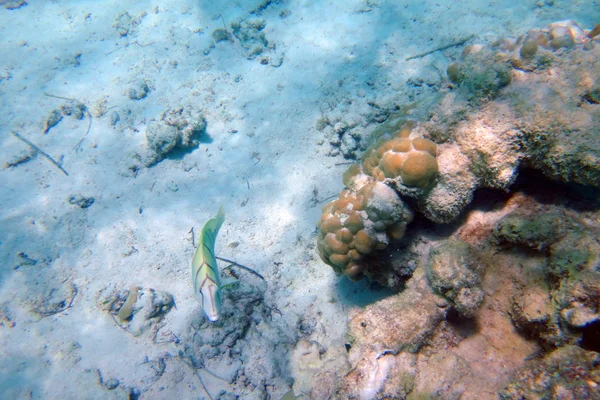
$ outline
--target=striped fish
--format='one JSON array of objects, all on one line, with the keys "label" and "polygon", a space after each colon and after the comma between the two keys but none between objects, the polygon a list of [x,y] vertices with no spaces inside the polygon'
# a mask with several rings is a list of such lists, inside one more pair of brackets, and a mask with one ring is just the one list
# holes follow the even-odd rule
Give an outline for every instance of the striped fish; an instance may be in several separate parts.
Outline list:
[{"label": "striped fish", "polygon": [[225,216],[221,206],[217,215],[213,218],[206,222],[201,232],[198,246],[192,264],[192,276],[193,284],[196,296],[202,307],[208,319],[213,322],[218,320],[221,303],[221,292],[219,272],[217,262],[214,253],[214,248],[217,234],[224,221]]}]

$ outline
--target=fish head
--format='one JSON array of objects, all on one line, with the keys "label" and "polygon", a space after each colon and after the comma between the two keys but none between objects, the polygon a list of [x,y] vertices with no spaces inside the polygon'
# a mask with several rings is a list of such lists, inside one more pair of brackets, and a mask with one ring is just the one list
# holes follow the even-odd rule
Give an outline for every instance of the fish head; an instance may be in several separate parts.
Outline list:
[{"label": "fish head", "polygon": [[219,318],[219,313],[221,306],[221,292],[219,287],[216,282],[211,281],[205,283],[202,288],[201,292],[202,296],[202,306],[205,313],[207,317],[211,322],[216,322]]}]

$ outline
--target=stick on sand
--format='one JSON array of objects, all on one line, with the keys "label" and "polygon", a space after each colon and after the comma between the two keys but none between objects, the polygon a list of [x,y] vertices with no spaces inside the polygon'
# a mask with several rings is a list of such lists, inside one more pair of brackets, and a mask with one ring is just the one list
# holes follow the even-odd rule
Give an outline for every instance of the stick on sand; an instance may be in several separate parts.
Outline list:
[{"label": "stick on sand", "polygon": [[11,131],[11,134],[19,139],[31,147],[36,151],[47,159],[59,169],[67,176],[69,176],[68,172],[57,162],[49,155],[37,146],[17,132],[15,131]]}]

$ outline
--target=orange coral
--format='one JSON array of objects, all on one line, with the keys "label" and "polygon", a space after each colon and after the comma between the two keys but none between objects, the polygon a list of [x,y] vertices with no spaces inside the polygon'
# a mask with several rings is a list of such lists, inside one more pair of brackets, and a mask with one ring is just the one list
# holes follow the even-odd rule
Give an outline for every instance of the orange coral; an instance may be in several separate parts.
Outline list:
[{"label": "orange coral", "polygon": [[349,250],[348,246],[340,241],[336,239],[336,235],[332,233],[328,233],[325,237],[324,245],[332,252],[338,254],[346,254]]},{"label": "orange coral", "polygon": [[404,235],[407,225],[412,219],[412,213],[404,204],[396,192],[383,182],[398,179],[400,184],[422,188],[428,188],[434,180],[439,168],[435,158],[437,147],[435,143],[423,138],[411,138],[414,122],[401,123],[392,138],[386,133],[372,146],[366,152],[362,164],[351,165],[344,174],[343,181],[347,188],[341,192],[339,198],[323,208],[323,215],[318,225],[320,230],[317,247],[322,260],[334,268],[337,273],[342,273],[355,280],[370,274],[365,257],[375,251],[387,248],[390,238],[399,239]]},{"label": "orange coral", "polygon": [[393,139],[390,143],[391,145],[391,150],[395,151],[396,152],[409,152],[412,148],[411,144],[411,140],[407,138],[401,138],[397,139]]},{"label": "orange coral", "polygon": [[336,239],[346,244],[351,243],[353,239],[353,235],[351,231],[347,228],[340,228],[336,233]]},{"label": "orange coral", "polygon": [[[437,162],[435,158],[438,146],[430,140],[420,137],[410,138],[415,124],[414,121],[403,121],[392,139],[379,138],[375,144],[366,151],[361,171],[359,166],[350,168],[344,175],[344,183],[348,186],[352,177],[361,172],[370,175],[376,181],[385,181],[385,179],[395,179],[401,176],[403,185],[426,189],[430,187],[438,170]],[[409,157],[413,161],[409,164],[405,164]],[[423,179],[422,183],[418,179]]]},{"label": "orange coral", "polygon": [[348,263],[349,259],[348,255],[344,254],[333,254],[329,256],[329,261],[336,266],[341,268],[345,267]]},{"label": "orange coral", "polygon": [[381,165],[384,173],[387,178],[394,178],[400,175],[406,157],[401,154],[393,152],[387,152],[383,155],[380,166]]},{"label": "orange coral", "polygon": [[375,240],[368,235],[364,230],[360,230],[355,236],[354,244],[356,249],[363,254],[369,254],[374,250],[375,246]]},{"label": "orange coral", "polygon": [[345,220],[343,224],[347,229],[351,231],[351,233],[356,234],[363,226],[362,219],[359,213],[355,211],[354,211],[350,213],[350,214]]},{"label": "orange coral", "polygon": [[415,150],[424,151],[428,152],[428,153],[434,157],[436,156],[437,149],[437,145],[433,142],[427,139],[426,139],[420,137],[413,139],[412,144]]},{"label": "orange coral", "polygon": [[321,220],[320,229],[324,232],[334,232],[341,228],[341,223],[339,217],[332,215],[326,216],[328,215],[324,214]]},{"label": "orange coral", "polygon": [[401,174],[403,184],[407,186],[413,186],[421,188],[427,188],[433,183],[438,172],[438,165],[436,160],[430,153],[415,153],[409,155],[404,164]]}]

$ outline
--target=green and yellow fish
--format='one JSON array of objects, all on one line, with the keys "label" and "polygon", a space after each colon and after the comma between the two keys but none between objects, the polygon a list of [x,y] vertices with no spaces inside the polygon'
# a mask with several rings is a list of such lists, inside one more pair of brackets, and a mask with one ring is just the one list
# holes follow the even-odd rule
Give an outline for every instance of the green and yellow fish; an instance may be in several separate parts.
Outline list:
[{"label": "green and yellow fish", "polygon": [[213,322],[218,320],[221,303],[221,292],[220,279],[218,267],[214,252],[214,248],[217,234],[224,221],[225,218],[222,206],[215,217],[206,222],[201,232],[198,246],[192,264],[192,276],[193,284],[196,296],[202,307],[208,319]]}]

